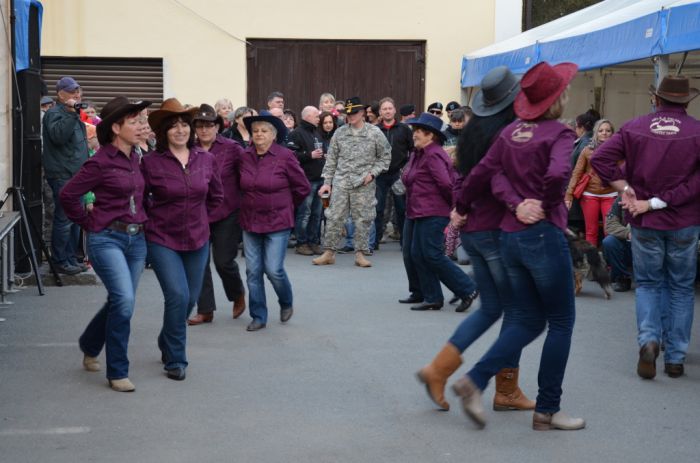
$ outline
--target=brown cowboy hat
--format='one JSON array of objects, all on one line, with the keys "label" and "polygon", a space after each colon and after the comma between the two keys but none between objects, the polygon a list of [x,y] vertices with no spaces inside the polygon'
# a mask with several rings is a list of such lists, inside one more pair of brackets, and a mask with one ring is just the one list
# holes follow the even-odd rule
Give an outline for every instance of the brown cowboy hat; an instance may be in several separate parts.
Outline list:
[{"label": "brown cowboy hat", "polygon": [[169,98],[163,102],[159,109],[151,113],[148,118],[149,124],[154,132],[158,132],[163,120],[171,116],[188,116],[190,119],[200,109],[196,107],[187,110],[176,98]]},{"label": "brown cowboy hat", "polygon": [[101,121],[96,127],[97,137],[101,146],[110,143],[112,124],[118,121],[126,115],[141,111],[152,104],[150,101],[139,101],[132,104],[126,96],[117,96],[105,104],[100,114]]},{"label": "brown cowboy hat", "polygon": [[224,126],[223,118],[219,115],[217,113],[213,107],[203,102],[196,110],[193,114],[193,122],[200,120],[209,122],[213,122],[219,125],[219,133],[223,132]]},{"label": "brown cowboy hat", "polygon": [[573,63],[562,63],[552,66],[546,62],[541,62],[528,70],[523,76],[520,82],[520,90],[514,101],[514,110],[517,116],[524,120],[533,120],[542,116],[564,91],[577,72],[578,66]]},{"label": "brown cowboy hat", "polygon": [[688,78],[684,76],[665,76],[657,89],[653,84],[648,87],[651,93],[665,100],[675,103],[683,104],[691,101],[700,94],[700,91],[696,88],[690,88]]}]

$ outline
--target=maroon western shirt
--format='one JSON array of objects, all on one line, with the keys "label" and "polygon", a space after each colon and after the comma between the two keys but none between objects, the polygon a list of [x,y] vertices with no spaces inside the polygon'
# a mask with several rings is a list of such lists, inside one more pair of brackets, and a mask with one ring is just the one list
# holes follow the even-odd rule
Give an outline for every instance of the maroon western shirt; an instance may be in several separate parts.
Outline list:
[{"label": "maroon western shirt", "polygon": [[[140,156],[132,150],[129,158],[111,143],[100,148],[95,155],[87,160],[60,192],[59,196],[61,204],[68,218],[89,232],[99,232],[115,221],[142,224],[148,220],[144,207],[144,179],[139,167]],[[83,205],[82,196],[89,191],[94,192],[96,198],[92,212],[88,213]]]},{"label": "maroon western shirt", "polygon": [[461,214],[467,213],[471,203],[491,184],[493,194],[506,205],[508,210],[503,216],[500,227],[503,231],[512,232],[525,230],[528,226],[517,220],[515,213],[516,206],[525,199],[536,199],[541,201],[546,215],[545,219],[563,230],[566,228],[568,212],[562,199],[571,173],[571,147],[576,137],[572,130],[557,121],[551,120],[523,121],[518,119],[504,128],[486,155],[463,182],[458,194],[457,211]]},{"label": "maroon western shirt", "polygon": [[462,183],[466,180],[466,176],[460,178],[456,181],[454,189],[455,206],[458,211],[467,211],[468,216],[465,225],[461,228],[461,232],[474,232],[492,230],[499,230],[502,219],[507,210],[503,203],[492,195],[490,183],[484,184],[482,190],[470,196],[474,198],[470,204],[465,204],[462,199],[466,196],[461,193]]},{"label": "maroon western shirt", "polygon": [[255,233],[270,233],[293,228],[295,223],[294,209],[307,197],[311,189],[310,184],[294,153],[288,149],[273,143],[266,154],[259,156],[253,144],[245,149],[240,158],[239,170],[242,199],[240,217],[241,226],[245,231]]},{"label": "maroon western shirt", "polygon": [[[591,164],[604,182],[625,179],[634,190],[638,200],[644,200],[657,197],[668,203],[666,208],[649,212],[633,217],[627,213],[627,221],[634,226],[662,230],[672,230],[700,224],[700,122],[687,114],[683,107],[661,107],[654,113],[637,118],[624,124],[620,130],[596,150],[591,158]],[[624,172],[619,163],[624,160]]]},{"label": "maroon western shirt", "polygon": [[454,177],[454,172],[450,158],[438,144],[432,142],[427,146],[421,149],[414,149],[402,175],[402,180],[406,189],[406,217],[413,219],[425,217],[449,217],[452,203],[452,189]]},{"label": "maroon western shirt", "polygon": [[144,156],[142,162],[142,170],[146,185],[146,203],[149,220],[146,226],[146,237],[148,241],[179,251],[190,251],[200,249],[209,240],[209,214],[221,205],[223,198],[223,189],[215,164],[214,155],[196,146],[190,149],[188,165],[184,168],[177,159],[169,150],[162,153],[155,151]]},{"label": "maroon western shirt", "polygon": [[236,165],[243,150],[239,144],[232,140],[224,137],[218,133],[209,151],[213,154],[216,164],[216,169],[219,174],[223,188],[223,192],[224,198],[222,204],[217,209],[213,211],[209,217],[209,223],[217,222],[226,218],[231,214],[240,208],[240,198],[238,173]]}]

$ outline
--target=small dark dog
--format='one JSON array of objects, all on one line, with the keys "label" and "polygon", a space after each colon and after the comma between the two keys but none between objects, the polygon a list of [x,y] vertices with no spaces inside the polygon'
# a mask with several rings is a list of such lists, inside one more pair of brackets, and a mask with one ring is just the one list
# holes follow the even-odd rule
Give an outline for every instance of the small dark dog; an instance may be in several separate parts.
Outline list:
[{"label": "small dark dog", "polygon": [[607,265],[603,258],[595,247],[588,242],[582,237],[567,229],[566,235],[568,240],[574,272],[575,293],[578,297],[583,285],[583,280],[587,275],[593,281],[597,282],[603,290],[605,299],[611,299],[611,280]]}]

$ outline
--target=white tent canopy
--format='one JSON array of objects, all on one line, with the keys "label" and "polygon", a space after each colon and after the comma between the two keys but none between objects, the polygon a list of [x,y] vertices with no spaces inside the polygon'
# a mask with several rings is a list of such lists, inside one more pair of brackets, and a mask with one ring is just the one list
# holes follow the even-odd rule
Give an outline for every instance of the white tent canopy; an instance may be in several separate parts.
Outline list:
[{"label": "white tent canopy", "polygon": [[489,70],[500,65],[508,66],[513,72],[521,74],[538,62],[545,61],[552,63],[571,61],[577,63],[581,70],[593,69],[655,56],[700,49],[700,0],[606,0],[506,40],[499,42],[465,55],[462,64],[461,87],[475,87]]}]

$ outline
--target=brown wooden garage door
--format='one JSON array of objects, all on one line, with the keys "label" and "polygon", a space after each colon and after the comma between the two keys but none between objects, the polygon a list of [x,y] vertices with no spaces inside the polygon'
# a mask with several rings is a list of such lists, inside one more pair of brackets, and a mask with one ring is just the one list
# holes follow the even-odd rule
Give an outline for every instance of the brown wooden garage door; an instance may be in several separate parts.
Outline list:
[{"label": "brown wooden garage door", "polygon": [[424,105],[425,42],[417,41],[337,41],[248,39],[247,54],[247,98],[249,106],[265,108],[268,93],[280,90],[285,96],[285,106],[298,112],[306,105],[318,105],[320,93],[330,92],[339,100],[358,95],[365,103],[390,95],[399,106],[408,103],[415,104],[419,110]]}]

